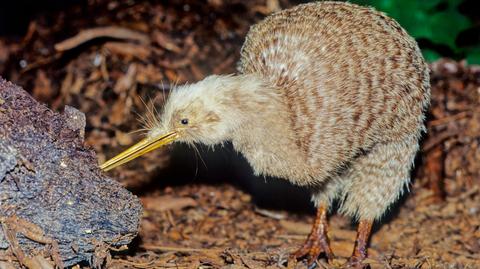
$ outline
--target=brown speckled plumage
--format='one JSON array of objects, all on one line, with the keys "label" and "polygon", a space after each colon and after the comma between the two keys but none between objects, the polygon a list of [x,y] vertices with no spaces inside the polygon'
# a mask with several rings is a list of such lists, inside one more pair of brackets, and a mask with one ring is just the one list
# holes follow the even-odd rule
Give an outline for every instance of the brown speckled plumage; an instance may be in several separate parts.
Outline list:
[{"label": "brown speckled plumage", "polygon": [[321,2],[302,5],[274,14],[251,28],[243,47],[239,70],[243,74],[259,74],[281,92],[289,111],[289,122],[293,131],[297,134],[295,143],[300,149],[298,156],[289,155],[291,159],[304,163],[311,174],[292,180],[297,184],[316,185],[315,203],[329,202],[336,197],[342,197],[344,213],[373,220],[380,217],[391,203],[395,201],[408,180],[408,174],[418,147],[417,141],[424,127],[424,111],[429,102],[429,77],[428,68],[415,41],[394,21],[383,14],[368,8],[337,2]]},{"label": "brown speckled plumage", "polygon": [[409,181],[409,174],[418,146],[418,141],[424,128],[424,112],[429,102],[429,72],[416,43],[395,21],[372,9],[341,2],[317,2],[301,5],[273,14],[250,29],[243,47],[239,64],[239,75],[209,76],[198,83],[182,86],[172,93],[158,122],[154,121],[147,138],[154,140],[164,133],[172,133],[178,141],[211,145],[231,141],[234,147],[246,157],[256,173],[284,178],[294,184],[308,186],[313,190],[312,200],[320,208],[315,227],[304,247],[296,255],[316,258],[321,250],[330,256],[326,234],[326,210],[335,198],[340,200],[341,212],[360,219],[359,234],[350,264],[355,265],[366,257],[366,245],[373,220],[380,218],[392,203],[396,201]]},{"label": "brown speckled plumage", "polygon": [[312,167],[313,173],[311,180],[306,179],[296,183],[310,185],[325,181],[323,177],[346,165],[359,155],[378,144],[405,140],[411,137],[418,138],[423,127],[423,111],[429,101],[429,80],[428,69],[415,42],[396,22],[382,14],[371,9],[338,2],[325,2],[301,5],[275,14],[251,28],[242,50],[242,57],[238,68],[241,73],[261,74],[268,82],[273,84],[281,91],[289,110],[289,120],[294,132],[298,134],[296,143],[301,149],[302,158]]}]

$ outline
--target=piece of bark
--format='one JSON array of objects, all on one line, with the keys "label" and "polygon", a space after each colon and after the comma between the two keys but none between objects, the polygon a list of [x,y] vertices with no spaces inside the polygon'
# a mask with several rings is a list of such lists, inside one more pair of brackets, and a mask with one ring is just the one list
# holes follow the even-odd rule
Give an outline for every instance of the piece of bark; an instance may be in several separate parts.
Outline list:
[{"label": "piece of bark", "polygon": [[[13,216],[19,217],[42,229],[45,236],[58,243],[58,251],[65,267],[84,261],[98,261],[98,246],[121,246],[129,243],[137,234],[142,209],[139,199],[126,190],[117,182],[105,176],[98,167],[97,160],[94,152],[84,147],[83,142],[84,115],[75,109],[67,107],[64,114],[58,114],[37,102],[18,86],[0,79],[0,215],[3,219]],[[17,231],[16,236],[20,247],[28,255],[47,249],[46,243],[31,240],[30,236]],[[0,250],[11,247],[0,229]]]},{"label": "piece of bark", "polygon": [[76,35],[59,43],[55,44],[55,49],[61,52],[72,49],[91,40],[98,38],[110,38],[132,40],[137,41],[143,44],[147,44],[150,43],[150,38],[145,34],[125,28],[114,26],[109,26],[107,27],[100,27],[82,30]]},{"label": "piece of bark", "polygon": [[443,201],[445,197],[444,186],[444,173],[443,175],[444,167],[444,154],[442,146],[438,146],[428,152],[426,159],[426,169],[428,172],[427,176],[428,180],[428,184],[430,189],[433,193],[433,198],[435,202],[439,202]]},{"label": "piece of bark", "polygon": [[104,44],[103,47],[104,49],[113,54],[122,55],[120,56],[126,57],[126,59],[130,60],[135,58],[146,62],[150,56],[152,52],[151,48],[146,45],[129,43],[125,42],[118,42],[112,41]]},{"label": "piece of bark", "polygon": [[160,197],[146,197],[142,198],[142,203],[146,210],[155,211],[160,211],[175,210],[182,209],[186,207],[192,207],[197,206],[197,202],[193,199],[189,197],[181,197],[165,196]]}]

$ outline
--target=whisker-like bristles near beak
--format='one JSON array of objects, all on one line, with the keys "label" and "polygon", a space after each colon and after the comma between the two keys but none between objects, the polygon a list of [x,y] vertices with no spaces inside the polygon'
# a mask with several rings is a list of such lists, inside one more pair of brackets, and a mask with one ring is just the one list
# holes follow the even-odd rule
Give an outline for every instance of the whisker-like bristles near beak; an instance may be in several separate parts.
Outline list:
[{"label": "whisker-like bristles near beak", "polygon": [[178,136],[176,132],[171,132],[164,135],[158,137],[150,138],[148,137],[135,144],[126,150],[107,161],[100,166],[101,170],[108,171],[116,167],[126,163],[142,155],[174,141]]}]

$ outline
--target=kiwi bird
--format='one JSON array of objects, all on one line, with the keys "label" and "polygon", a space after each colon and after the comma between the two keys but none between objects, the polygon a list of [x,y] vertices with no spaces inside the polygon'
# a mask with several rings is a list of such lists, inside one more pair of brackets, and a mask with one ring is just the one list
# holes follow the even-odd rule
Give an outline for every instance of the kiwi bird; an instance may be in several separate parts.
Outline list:
[{"label": "kiwi bird", "polygon": [[430,99],[429,71],[417,44],[396,21],[373,9],[342,2],[316,2],[296,6],[271,15],[250,28],[242,49],[237,73],[228,75],[212,75],[194,84],[180,86],[171,93],[160,115],[152,121],[145,139],[103,164],[100,168],[108,170],[172,141],[213,145],[231,141],[235,149],[244,155],[257,174],[283,178],[294,184],[308,187],[312,192],[312,200],[318,212],[311,232],[303,246],[293,254],[296,258],[307,257],[312,264],[322,252],[330,260],[334,257],[327,236],[327,213],[333,201],[339,200],[339,212],[358,220],[359,224],[353,253],[347,264],[359,267],[367,255],[367,245],[373,222],[381,218],[385,211],[397,200],[409,183],[409,174],[419,147],[418,141],[424,131],[424,114]]}]

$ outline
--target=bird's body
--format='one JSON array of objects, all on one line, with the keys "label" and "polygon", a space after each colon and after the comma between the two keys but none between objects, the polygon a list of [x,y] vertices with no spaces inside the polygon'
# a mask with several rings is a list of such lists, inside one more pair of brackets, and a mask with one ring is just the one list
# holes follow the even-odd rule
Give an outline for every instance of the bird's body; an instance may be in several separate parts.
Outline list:
[{"label": "bird's body", "polygon": [[[429,99],[429,88],[428,69],[415,42],[396,22],[382,14],[363,7],[335,2],[326,2],[301,5],[272,15],[262,22],[252,27],[243,46],[239,69],[242,74],[257,74],[274,86],[274,90],[280,91],[286,105],[289,126],[282,134],[293,132],[288,137],[295,137],[295,141],[282,141],[266,151],[271,151],[291,143],[297,148],[285,156],[298,175],[292,182],[303,185],[318,185],[334,172],[346,166],[357,156],[377,144],[403,140],[411,137],[418,138],[423,127],[423,111]],[[275,176],[291,179],[291,174],[278,174],[282,169],[269,165],[269,169],[257,169]],[[254,168],[258,162],[250,162]]]},{"label": "bird's body", "polygon": [[396,201],[409,179],[409,174],[418,146],[418,140],[424,127],[424,111],[429,102],[429,72],[417,44],[397,23],[383,14],[368,8],[341,2],[318,2],[301,5],[273,14],[250,29],[242,49],[238,75],[211,76],[197,83],[183,86],[171,93],[159,121],[152,124],[147,139],[141,142],[139,154],[138,147],[105,164],[104,169],[126,161],[159,146],[160,134],[167,133],[168,141],[175,140],[191,143],[216,144],[231,141],[236,149],[244,155],[257,174],[269,175],[286,179],[294,184],[308,186],[313,190],[312,200],[320,210],[311,236],[297,256],[311,255],[317,257],[321,249],[332,258],[326,237],[326,212],[333,200],[339,198],[342,212],[359,218],[360,225],[354,258],[361,260],[365,258],[365,246],[373,220],[380,218],[391,204]]}]

